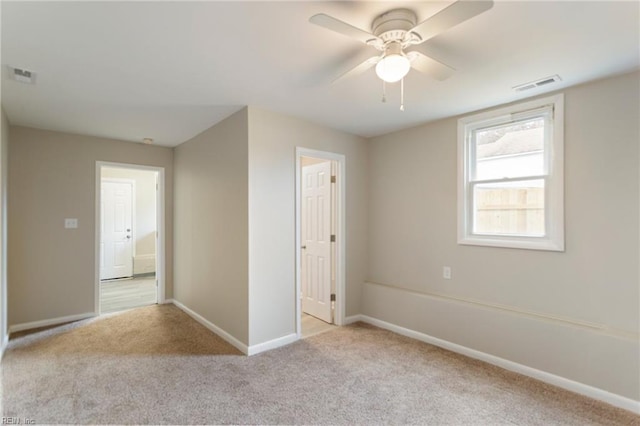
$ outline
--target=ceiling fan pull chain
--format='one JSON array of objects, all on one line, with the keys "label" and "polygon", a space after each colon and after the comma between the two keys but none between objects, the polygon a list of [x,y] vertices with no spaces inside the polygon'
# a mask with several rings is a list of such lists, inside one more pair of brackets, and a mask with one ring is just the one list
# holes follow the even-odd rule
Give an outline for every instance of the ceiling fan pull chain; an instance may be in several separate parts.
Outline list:
[{"label": "ceiling fan pull chain", "polygon": [[386,81],[382,80],[382,102],[385,103],[386,103],[386,87],[385,82]]},{"label": "ceiling fan pull chain", "polygon": [[401,88],[401,98],[400,111],[404,111],[404,78],[402,78],[401,81],[400,90]]}]

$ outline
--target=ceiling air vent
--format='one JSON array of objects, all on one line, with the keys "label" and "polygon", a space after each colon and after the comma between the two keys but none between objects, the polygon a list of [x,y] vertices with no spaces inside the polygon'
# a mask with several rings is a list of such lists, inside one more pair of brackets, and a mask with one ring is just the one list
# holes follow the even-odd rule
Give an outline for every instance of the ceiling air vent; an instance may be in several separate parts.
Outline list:
[{"label": "ceiling air vent", "polygon": [[561,81],[561,78],[557,75],[552,75],[554,76],[547,77],[531,82],[519,85],[513,87],[514,90],[519,92],[528,90],[547,85],[552,83]]},{"label": "ceiling air vent", "polygon": [[36,74],[35,72],[24,69],[16,68],[9,66],[10,78],[18,82],[26,84],[35,84]]}]

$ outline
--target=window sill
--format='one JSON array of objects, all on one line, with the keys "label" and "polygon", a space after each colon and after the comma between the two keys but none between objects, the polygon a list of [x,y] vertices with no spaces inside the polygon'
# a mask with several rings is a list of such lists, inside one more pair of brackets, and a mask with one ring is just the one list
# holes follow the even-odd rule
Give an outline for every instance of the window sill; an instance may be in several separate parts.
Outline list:
[{"label": "window sill", "polygon": [[505,237],[483,236],[466,236],[458,239],[458,244],[463,245],[468,245],[492,247],[521,249],[549,251],[564,252],[564,242],[560,241],[560,242],[545,238],[533,238],[529,239]]}]

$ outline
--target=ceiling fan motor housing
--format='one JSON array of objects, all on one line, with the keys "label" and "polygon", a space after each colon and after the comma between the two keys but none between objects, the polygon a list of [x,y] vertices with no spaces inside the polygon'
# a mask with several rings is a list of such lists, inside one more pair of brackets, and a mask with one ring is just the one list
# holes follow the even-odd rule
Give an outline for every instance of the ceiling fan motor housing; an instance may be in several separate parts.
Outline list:
[{"label": "ceiling fan motor housing", "polygon": [[385,50],[385,55],[383,56],[397,55],[404,56],[404,55],[401,43],[397,41],[394,41],[387,43]]},{"label": "ceiling fan motor housing", "polygon": [[394,9],[379,16],[373,21],[372,28],[372,33],[381,39],[385,42],[394,41],[399,41],[403,40],[407,32],[411,29],[415,27],[417,19],[416,15],[412,10],[406,9]]}]

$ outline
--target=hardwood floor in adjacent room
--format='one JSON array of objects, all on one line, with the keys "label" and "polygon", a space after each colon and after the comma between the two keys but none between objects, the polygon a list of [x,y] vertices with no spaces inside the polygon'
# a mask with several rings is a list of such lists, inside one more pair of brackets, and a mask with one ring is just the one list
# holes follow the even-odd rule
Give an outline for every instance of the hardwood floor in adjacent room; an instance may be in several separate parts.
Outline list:
[{"label": "hardwood floor in adjacent room", "polygon": [[303,312],[301,321],[302,329],[302,339],[309,337],[334,329],[336,326],[332,324],[327,323],[317,318]]},{"label": "hardwood floor in adjacent room", "polygon": [[120,311],[133,308],[155,304],[157,303],[157,295],[156,280],[155,276],[141,278],[100,281],[100,311],[102,314]]}]

